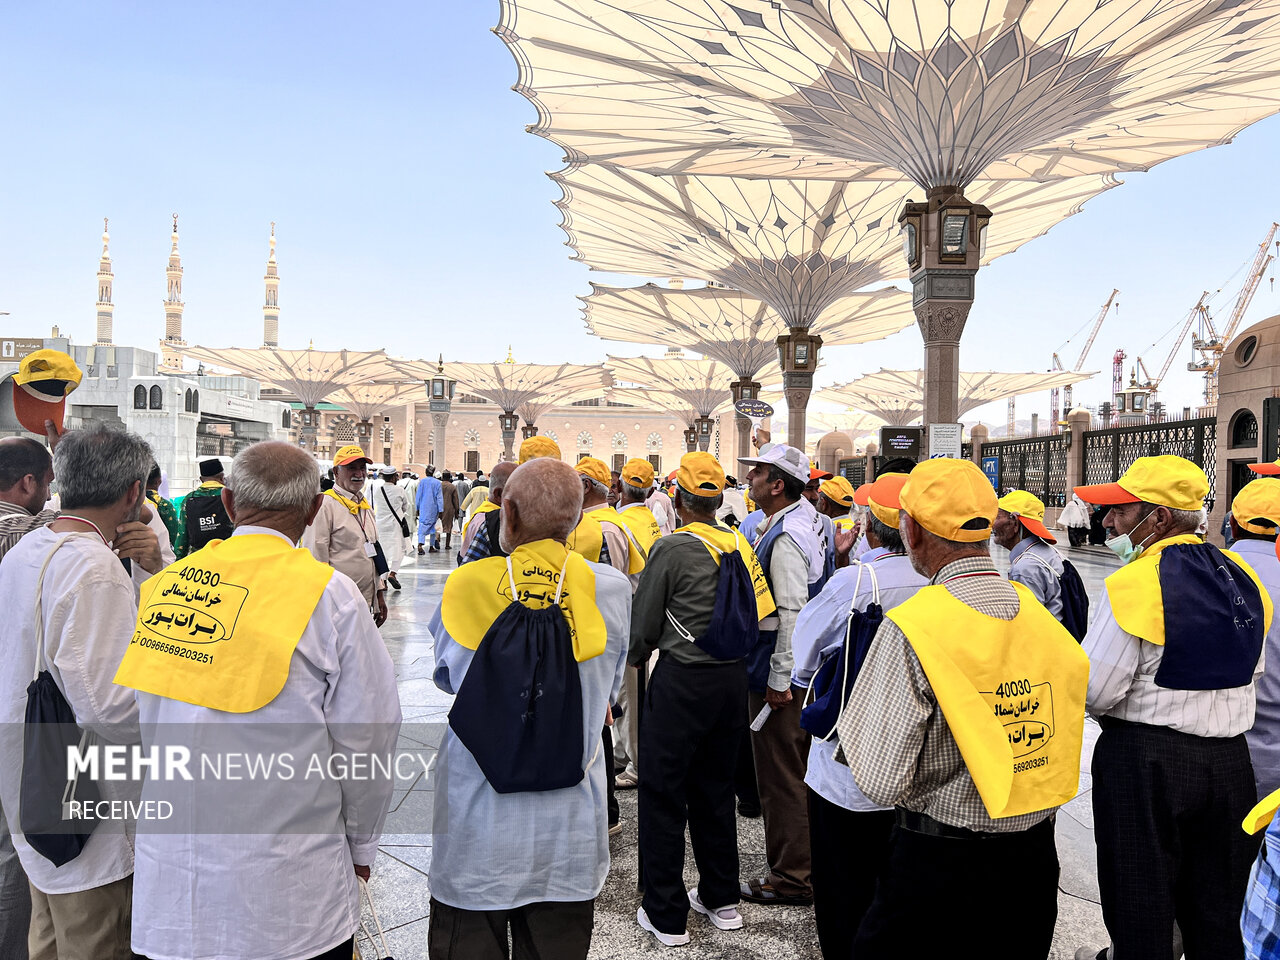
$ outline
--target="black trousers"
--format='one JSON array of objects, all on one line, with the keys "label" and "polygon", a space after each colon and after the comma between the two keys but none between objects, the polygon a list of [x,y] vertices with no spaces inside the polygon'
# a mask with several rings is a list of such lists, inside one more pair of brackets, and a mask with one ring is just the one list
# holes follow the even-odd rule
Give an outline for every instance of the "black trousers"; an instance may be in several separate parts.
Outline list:
[{"label": "black trousers", "polygon": [[714,909],[738,903],[740,895],[734,781],[738,745],[746,720],[742,708],[748,684],[744,662],[683,665],[663,656],[649,679],[639,746],[645,772],[639,783],[639,844],[646,882],[642,904],[652,924],[663,933],[683,933],[690,907],[683,879],[686,823],[699,875],[698,895],[705,906]]},{"label": "black trousers", "polygon": [[1244,957],[1239,922],[1250,871],[1261,839],[1244,834],[1240,822],[1256,800],[1254,776],[1245,737],[1211,738],[1194,736],[1165,728],[1106,718],[1092,758],[1093,802],[1102,912],[1118,958],[1167,960],[1171,955],[1174,921],[1181,928],[1187,960],[1230,960]]},{"label": "black trousers", "polygon": [[812,881],[816,927],[824,960],[848,960],[859,925],[873,901],[877,880],[886,862],[894,820],[893,811],[854,812],[838,806],[808,788],[809,827],[812,855]]},{"label": "black trousers", "polygon": [[1059,871],[1052,822],[1047,819],[1025,831],[973,839],[927,836],[895,825],[890,836],[888,861],[877,885],[875,897],[855,936],[853,960],[900,960],[904,957],[944,957],[972,948],[976,955],[1000,956],[1001,960],[1043,960],[1049,955],[1057,913],[1057,884]]},{"label": "black trousers", "polygon": [[585,960],[590,946],[594,917],[594,900],[575,902],[540,902],[510,910],[478,911],[460,909],[439,902],[434,897],[430,899],[428,938],[428,960]]},{"label": "black trousers", "polygon": [[605,725],[603,729],[602,736],[604,756],[604,764],[607,786],[607,803],[608,823],[611,827],[620,821],[620,808],[616,797],[615,768],[613,750],[612,727]]}]

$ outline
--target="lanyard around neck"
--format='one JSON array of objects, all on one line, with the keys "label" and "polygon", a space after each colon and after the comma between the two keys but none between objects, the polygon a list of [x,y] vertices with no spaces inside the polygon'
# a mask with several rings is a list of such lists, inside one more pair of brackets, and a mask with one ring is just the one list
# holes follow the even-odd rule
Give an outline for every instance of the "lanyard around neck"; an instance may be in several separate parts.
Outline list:
[{"label": "lanyard around neck", "polygon": [[100,528],[92,521],[85,518],[69,515],[62,515],[57,519],[85,524],[93,529],[93,530],[102,540],[105,545],[109,545],[109,541],[103,534]]}]

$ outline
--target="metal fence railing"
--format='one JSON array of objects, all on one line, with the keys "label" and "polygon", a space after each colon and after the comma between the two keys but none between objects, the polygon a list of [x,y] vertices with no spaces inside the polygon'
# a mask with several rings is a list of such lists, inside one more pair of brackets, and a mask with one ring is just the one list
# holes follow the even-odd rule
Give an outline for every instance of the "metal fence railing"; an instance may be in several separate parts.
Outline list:
[{"label": "metal fence railing", "polygon": [[1084,484],[1115,482],[1138,457],[1173,454],[1190,460],[1205,470],[1211,489],[1205,505],[1212,510],[1216,491],[1216,418],[1197,418],[1084,432],[1083,467]]},{"label": "metal fence railing", "polygon": [[982,459],[997,458],[994,476],[998,476],[998,492],[1002,493],[1014,489],[1025,490],[1039,497],[1048,508],[1065,506],[1066,496],[1067,452],[1064,433],[1044,436],[1019,438],[983,443],[981,450]]}]

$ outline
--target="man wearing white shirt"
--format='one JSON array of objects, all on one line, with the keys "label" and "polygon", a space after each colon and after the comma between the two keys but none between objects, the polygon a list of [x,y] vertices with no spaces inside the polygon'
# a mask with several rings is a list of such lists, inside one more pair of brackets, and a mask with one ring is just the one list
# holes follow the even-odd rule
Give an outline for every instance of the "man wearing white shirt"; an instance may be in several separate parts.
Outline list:
[{"label": "man wearing white shirt", "polygon": [[[133,820],[123,819],[99,823],[77,857],[57,867],[33,848],[20,830],[25,691],[37,669],[35,601],[42,570],[43,663],[82,727],[91,729],[103,743],[136,742],[138,714],[132,694],[110,680],[132,637],[136,609],[132,582],[108,542],[123,525],[136,522],[145,499],[144,484],[152,462],[151,448],[137,436],[102,426],[64,434],[54,453],[54,468],[59,480],[62,515],[43,528],[30,532],[9,551],[0,570],[0,602],[6,612],[0,631],[0,760],[6,773],[0,780],[0,795],[16,849],[31,885],[32,913],[28,942],[31,959],[76,958],[111,960],[128,958],[133,866]],[[98,785],[102,801],[137,801],[139,792],[135,783],[103,779]]]},{"label": "man wearing white shirt", "polygon": [[[368,603],[351,580],[294,546],[321,505],[317,466],[310,456],[285,442],[261,442],[236,457],[223,498],[236,529],[233,536],[180,563],[144,590],[136,632],[141,639],[153,632],[161,643],[134,643],[120,666],[116,682],[135,689],[148,747],[180,744],[208,759],[225,750],[291,760],[295,776],[239,778],[232,782],[159,779],[150,772],[141,797],[174,804],[174,823],[139,824],[133,951],[156,960],[218,956],[286,960],[350,957],[359,915],[357,877],[368,878],[394,783],[387,776],[313,777],[302,773],[316,761],[326,770],[353,769],[359,758],[391,755],[401,718],[392,662],[368,614]],[[241,604],[225,639],[243,639],[242,647],[267,648],[265,655],[237,653],[233,646],[157,625],[148,611],[174,611],[175,599],[194,625],[211,625],[234,599]],[[165,595],[167,584],[203,583],[205,570],[223,586]],[[259,690],[246,692],[245,675],[264,679]],[[188,656],[212,651],[211,664]],[[228,602],[211,607],[214,596]]]}]

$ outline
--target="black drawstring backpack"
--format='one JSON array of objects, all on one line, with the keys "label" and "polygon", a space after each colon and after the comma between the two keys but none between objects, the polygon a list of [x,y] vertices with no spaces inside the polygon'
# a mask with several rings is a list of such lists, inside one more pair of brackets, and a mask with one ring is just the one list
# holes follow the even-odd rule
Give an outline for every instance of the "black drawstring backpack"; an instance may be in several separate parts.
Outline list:
[{"label": "black drawstring backpack", "polygon": [[67,778],[68,752],[78,745],[82,750],[92,735],[78,728],[73,710],[46,667],[43,620],[42,593],[45,573],[54,554],[71,536],[64,536],[51,549],[41,568],[35,589],[35,675],[28,687],[25,713],[19,825],[26,840],[35,851],[59,867],[77,858],[87,843],[96,823],[96,818],[68,819],[66,805],[71,800],[94,804],[100,797],[97,784],[86,777]]},{"label": "black drawstring backpack", "polygon": [[580,783],[584,775],[583,706],[581,680],[567,623],[559,603],[565,570],[561,569],[560,582],[550,607],[533,610],[520,602],[508,557],[508,577],[514,600],[493,623],[478,646],[449,714],[449,726],[475,758],[488,783],[499,793],[552,791]]},{"label": "black drawstring backpack", "polygon": [[[698,534],[683,530],[716,552],[720,558],[716,596],[710,622],[703,636],[695,639],[668,610],[665,616],[680,636],[696,645],[710,656],[718,660],[730,661],[745,658],[758,641],[759,624],[755,591],[751,576],[738,549],[723,551]],[[735,532],[735,548],[740,534]]]}]

